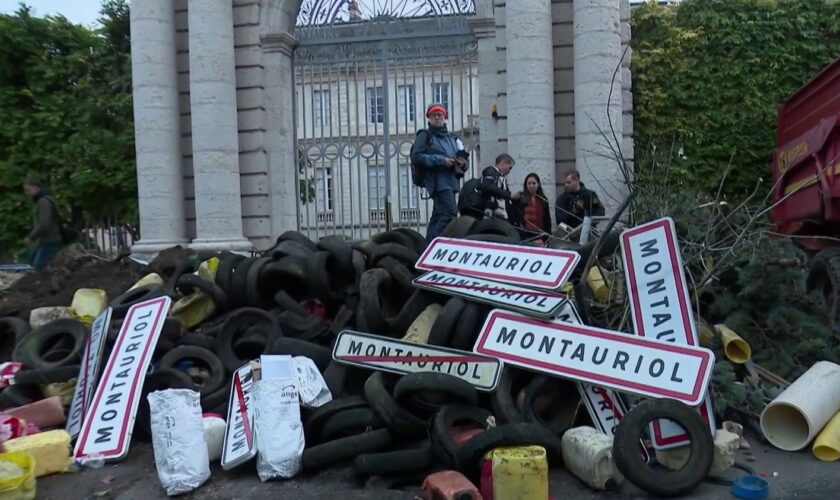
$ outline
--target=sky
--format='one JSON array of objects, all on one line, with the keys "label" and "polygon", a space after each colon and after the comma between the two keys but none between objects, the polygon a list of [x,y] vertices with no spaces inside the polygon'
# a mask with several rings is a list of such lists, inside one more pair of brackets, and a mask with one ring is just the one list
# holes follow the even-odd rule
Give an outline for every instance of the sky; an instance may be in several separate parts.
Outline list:
[{"label": "sky", "polygon": [[[54,15],[61,14],[72,22],[88,26],[96,24],[96,21],[99,16],[99,11],[102,0],[23,0],[27,5],[31,6],[36,16]],[[10,14],[15,12],[18,8],[22,0],[0,0],[0,12]]]}]

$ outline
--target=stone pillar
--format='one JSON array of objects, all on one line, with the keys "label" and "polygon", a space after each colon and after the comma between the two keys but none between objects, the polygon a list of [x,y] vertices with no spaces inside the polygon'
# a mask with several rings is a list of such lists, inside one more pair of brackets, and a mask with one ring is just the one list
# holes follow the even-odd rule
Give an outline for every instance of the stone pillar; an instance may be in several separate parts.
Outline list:
[{"label": "stone pillar", "polygon": [[196,236],[191,245],[192,249],[246,251],[253,245],[243,237],[238,138],[232,0],[189,0],[188,7],[190,82],[194,182],[195,188]]},{"label": "stone pillar", "polygon": [[492,109],[497,97],[499,80],[498,69],[504,68],[505,64],[503,60],[499,61],[499,53],[496,48],[496,26],[494,17],[478,17],[480,4],[476,3],[476,17],[469,18],[467,22],[477,40],[478,75],[479,73],[478,88],[479,93],[478,106],[480,121],[479,125],[481,144],[478,161],[480,169],[491,164],[499,153],[503,152],[503,144],[499,142],[498,121],[492,117]]},{"label": "stone pillar", "polygon": [[510,176],[509,183],[511,190],[521,189],[523,179],[530,172],[535,172],[541,177],[543,189],[552,207],[556,196],[555,176],[554,77],[551,0],[517,0],[506,2],[507,80],[507,116],[508,152],[516,161],[516,166]]},{"label": "stone pillar", "polygon": [[622,75],[615,73],[621,62],[620,0],[574,0],[574,80],[575,116],[575,145],[576,167],[588,188],[595,190],[606,207],[607,215],[611,215],[627,194],[627,188],[620,164],[609,144],[617,150],[616,141],[611,131],[611,124],[620,145],[623,137],[622,110]]},{"label": "stone pillar", "polygon": [[295,123],[293,108],[295,97],[293,82],[292,53],[298,41],[289,33],[265,34],[261,37],[263,70],[265,85],[264,96],[266,123],[266,129],[264,135],[264,145],[268,156],[272,235],[278,235],[287,230],[298,228],[296,182],[297,155],[294,141]]},{"label": "stone pillar", "polygon": [[183,184],[181,166],[180,132],[175,40],[174,9],[170,0],[132,0],[130,13],[133,92],[136,162],[141,239],[132,246],[132,253],[141,259],[149,259],[162,250],[173,246],[186,244]]}]

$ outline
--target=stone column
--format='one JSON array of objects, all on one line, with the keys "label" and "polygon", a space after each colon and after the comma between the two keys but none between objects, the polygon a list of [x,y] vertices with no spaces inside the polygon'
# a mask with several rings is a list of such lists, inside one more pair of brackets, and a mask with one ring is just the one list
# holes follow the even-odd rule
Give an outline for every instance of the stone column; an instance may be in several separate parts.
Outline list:
[{"label": "stone column", "polygon": [[607,215],[611,215],[627,194],[627,187],[616,154],[607,144],[617,149],[611,130],[611,124],[620,145],[623,137],[622,110],[622,74],[615,72],[621,63],[620,5],[618,0],[574,0],[574,87],[575,109],[575,145],[576,167],[587,187],[596,191],[606,208]]},{"label": "stone column", "polygon": [[141,239],[132,246],[132,254],[143,259],[152,258],[157,252],[173,246],[186,244],[183,184],[181,166],[180,132],[175,40],[174,9],[170,0],[132,0],[130,8],[132,67],[136,162]]},{"label": "stone column", "polygon": [[507,80],[507,113],[508,153],[513,156],[517,164],[510,176],[509,183],[511,190],[521,189],[523,178],[530,172],[535,172],[541,177],[543,189],[552,207],[555,199],[555,132],[554,109],[554,77],[551,0],[517,0],[506,2]]},{"label": "stone column", "polygon": [[195,188],[196,236],[191,245],[193,249],[245,251],[252,249],[252,244],[243,237],[240,179],[238,156],[238,130],[237,117],[232,0],[189,0],[188,7],[190,82],[194,182]]},{"label": "stone column", "polygon": [[264,94],[266,125],[264,136],[264,144],[268,156],[272,235],[279,235],[288,230],[298,228],[298,208],[296,190],[297,155],[294,141],[295,123],[293,108],[295,97],[293,81],[292,53],[298,41],[288,33],[264,34],[261,39],[265,87]]},{"label": "stone column", "polygon": [[479,93],[478,106],[480,121],[479,126],[481,143],[478,166],[482,168],[492,163],[497,155],[503,151],[503,144],[499,141],[498,120],[492,117],[492,108],[496,101],[500,77],[497,70],[505,67],[504,60],[499,61],[499,53],[496,48],[496,25],[494,17],[479,17],[479,4],[476,3],[476,17],[468,18],[467,23],[477,40],[478,75],[479,73],[478,88]]}]

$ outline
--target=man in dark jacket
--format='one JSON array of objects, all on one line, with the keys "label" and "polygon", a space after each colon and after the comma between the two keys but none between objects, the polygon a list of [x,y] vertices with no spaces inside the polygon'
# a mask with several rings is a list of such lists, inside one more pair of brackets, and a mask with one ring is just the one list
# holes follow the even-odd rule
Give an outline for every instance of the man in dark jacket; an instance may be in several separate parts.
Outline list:
[{"label": "man in dark jacket", "polygon": [[480,190],[481,196],[481,207],[484,212],[484,216],[498,218],[507,220],[511,202],[518,202],[521,198],[521,192],[511,193],[508,187],[506,178],[516,162],[509,154],[504,153],[497,156],[494,166],[486,167],[482,172],[482,178]]},{"label": "man in dark jacket", "polygon": [[425,169],[424,181],[425,187],[433,201],[433,210],[429,221],[426,239],[429,243],[436,238],[456,215],[456,207],[455,194],[459,191],[460,179],[466,169],[466,161],[467,155],[458,139],[448,131],[446,126],[447,110],[442,104],[432,104],[427,108],[426,115],[429,121],[426,133],[419,133],[415,139],[413,161]]},{"label": "man in dark jacket", "polygon": [[585,216],[602,216],[606,213],[603,205],[594,191],[587,189],[580,179],[579,171],[573,170],[567,173],[565,177],[565,192],[556,198],[555,213],[558,226],[562,223],[574,229],[580,226]]},{"label": "man in dark jacket", "polygon": [[36,202],[33,219],[33,228],[25,239],[25,243],[30,249],[29,258],[31,266],[37,271],[42,271],[60,250],[62,242],[61,231],[61,220],[55,202],[51,197],[51,193],[39,180],[27,180],[24,184],[24,193]]}]

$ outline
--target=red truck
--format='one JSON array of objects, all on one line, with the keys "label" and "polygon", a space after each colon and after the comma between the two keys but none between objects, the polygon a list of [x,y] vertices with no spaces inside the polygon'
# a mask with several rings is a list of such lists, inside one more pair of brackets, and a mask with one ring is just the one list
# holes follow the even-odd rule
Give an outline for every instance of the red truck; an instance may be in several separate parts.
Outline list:
[{"label": "red truck", "polygon": [[830,308],[834,321],[840,325],[840,58],[838,58],[792,95],[778,107],[777,122],[777,147],[774,151],[772,167],[773,189],[773,201],[776,205],[770,213],[778,232],[791,236],[796,244],[812,255],[807,281],[808,289],[821,292]]}]

